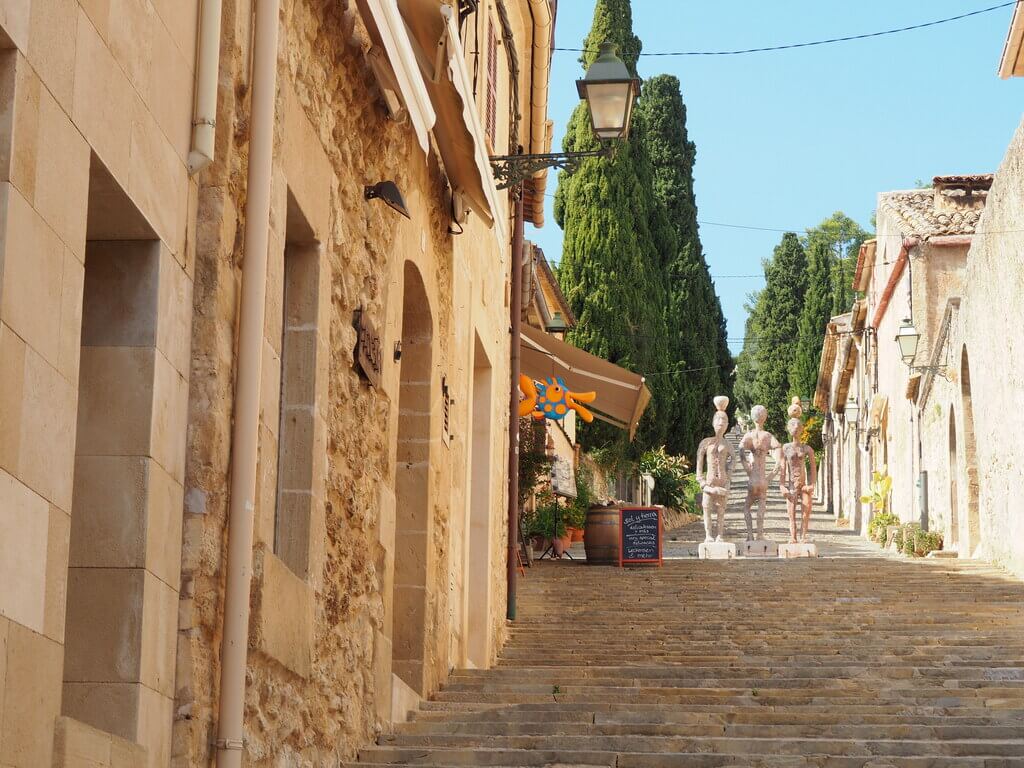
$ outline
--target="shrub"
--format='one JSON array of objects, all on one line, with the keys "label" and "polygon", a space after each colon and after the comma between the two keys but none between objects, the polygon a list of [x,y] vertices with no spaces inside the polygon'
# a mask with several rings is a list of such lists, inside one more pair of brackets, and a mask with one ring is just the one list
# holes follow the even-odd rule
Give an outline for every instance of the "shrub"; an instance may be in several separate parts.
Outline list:
[{"label": "shrub", "polygon": [[943,545],[942,534],[935,532],[926,532],[918,529],[915,536],[915,546],[914,544],[915,555],[921,557],[926,556],[929,552],[941,550]]},{"label": "shrub", "polygon": [[899,524],[899,519],[893,514],[889,512],[881,512],[873,517],[868,525],[868,533],[871,540],[884,544],[886,543],[883,539],[885,531],[888,526]]},{"label": "shrub", "polygon": [[537,503],[534,512],[524,521],[527,535],[539,535],[551,538],[553,530],[557,536],[564,536],[566,532],[566,525],[564,504],[557,499],[550,491],[543,491],[537,495]]},{"label": "shrub", "polygon": [[566,506],[563,511],[563,516],[566,524],[580,529],[585,525],[587,510],[597,502],[597,495],[594,489],[593,473],[590,467],[580,462],[576,470],[576,481],[577,495],[575,499],[566,500]]},{"label": "shrub", "polygon": [[641,473],[652,475],[655,482],[653,501],[658,504],[677,509],[686,509],[689,462],[684,456],[674,456],[667,453],[664,447],[646,451],[641,457],[638,468]]}]

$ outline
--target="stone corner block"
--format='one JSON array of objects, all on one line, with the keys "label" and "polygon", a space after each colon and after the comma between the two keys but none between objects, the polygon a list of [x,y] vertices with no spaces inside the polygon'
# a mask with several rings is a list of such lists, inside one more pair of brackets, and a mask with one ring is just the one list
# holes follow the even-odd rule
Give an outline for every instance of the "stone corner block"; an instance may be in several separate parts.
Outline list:
[{"label": "stone corner block", "polygon": [[308,678],[311,672],[313,636],[313,611],[314,595],[311,586],[292,572],[284,562],[263,545],[257,548],[257,577],[253,580],[258,596],[258,607],[254,619],[256,623],[254,635],[255,647],[301,677]]}]

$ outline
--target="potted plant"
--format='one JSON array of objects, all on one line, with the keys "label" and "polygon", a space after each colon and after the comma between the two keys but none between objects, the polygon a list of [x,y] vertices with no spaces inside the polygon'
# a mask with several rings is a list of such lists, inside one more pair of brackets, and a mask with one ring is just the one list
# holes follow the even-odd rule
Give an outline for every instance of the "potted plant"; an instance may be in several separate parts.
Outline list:
[{"label": "potted plant", "polygon": [[892,486],[892,478],[888,475],[886,465],[879,470],[873,471],[869,492],[860,498],[861,503],[869,504],[874,512],[868,528],[870,537],[873,525],[876,532],[884,531],[886,525],[900,522],[894,516],[888,515],[893,519],[885,521],[884,526],[880,520],[887,515],[887,507]]},{"label": "potted plant", "polygon": [[550,491],[544,491],[537,495],[537,503],[533,514],[530,519],[529,535],[535,537],[543,537],[545,550],[549,542],[553,545],[556,556],[561,556],[570,543],[565,540],[568,538],[565,522],[563,518],[563,510],[559,509],[559,502]]}]

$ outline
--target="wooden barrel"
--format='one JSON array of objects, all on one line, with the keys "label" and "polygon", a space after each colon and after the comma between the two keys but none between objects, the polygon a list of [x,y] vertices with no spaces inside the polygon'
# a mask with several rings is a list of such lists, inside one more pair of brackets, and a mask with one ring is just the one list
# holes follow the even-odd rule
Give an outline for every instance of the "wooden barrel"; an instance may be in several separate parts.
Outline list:
[{"label": "wooden barrel", "polygon": [[594,506],[589,509],[586,516],[584,542],[587,563],[601,565],[618,564],[619,556],[620,509],[616,506]]}]

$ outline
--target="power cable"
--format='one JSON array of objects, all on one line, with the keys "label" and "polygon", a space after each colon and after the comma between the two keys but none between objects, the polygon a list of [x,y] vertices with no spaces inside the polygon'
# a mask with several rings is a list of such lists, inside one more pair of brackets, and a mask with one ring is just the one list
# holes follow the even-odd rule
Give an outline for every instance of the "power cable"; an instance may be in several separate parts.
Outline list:
[{"label": "power cable", "polygon": [[[646,53],[641,52],[639,56],[662,57],[691,56],[730,56],[798,49],[880,37],[913,31],[945,24],[992,12],[1004,8],[1016,5],[1024,0],[1010,0],[1010,1],[954,16],[907,26],[874,32],[803,42],[734,50],[654,52]],[[597,53],[592,49],[554,47],[554,51],[581,53]]]}]

